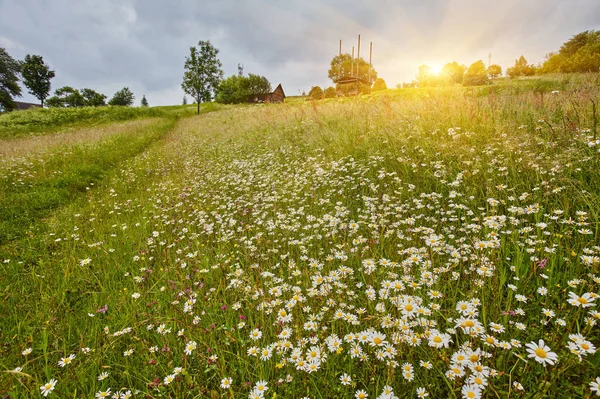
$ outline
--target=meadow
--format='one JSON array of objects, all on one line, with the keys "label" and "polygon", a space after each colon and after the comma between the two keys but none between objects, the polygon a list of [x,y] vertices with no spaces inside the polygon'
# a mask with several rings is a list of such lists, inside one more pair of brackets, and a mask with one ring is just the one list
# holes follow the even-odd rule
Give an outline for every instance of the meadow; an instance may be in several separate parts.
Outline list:
[{"label": "meadow", "polygon": [[0,398],[390,398],[589,398],[600,394],[600,313],[597,308],[600,283],[600,141],[596,106],[600,100],[600,77],[596,74],[499,81],[483,88],[420,88],[389,90],[368,96],[316,101],[295,100],[280,104],[221,106],[203,103],[201,115],[194,115],[195,106],[152,109],[128,119],[109,115],[56,117],[50,122],[16,123],[0,115],[0,203]]}]

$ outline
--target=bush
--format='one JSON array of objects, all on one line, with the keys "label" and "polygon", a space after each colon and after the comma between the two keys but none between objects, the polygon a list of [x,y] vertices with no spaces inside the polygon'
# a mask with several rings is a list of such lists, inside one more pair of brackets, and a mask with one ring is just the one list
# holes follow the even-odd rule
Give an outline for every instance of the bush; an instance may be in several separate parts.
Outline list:
[{"label": "bush", "polygon": [[488,76],[487,71],[484,62],[480,60],[471,65],[467,70],[464,76],[463,83],[464,86],[474,86],[483,85],[488,82]]}]

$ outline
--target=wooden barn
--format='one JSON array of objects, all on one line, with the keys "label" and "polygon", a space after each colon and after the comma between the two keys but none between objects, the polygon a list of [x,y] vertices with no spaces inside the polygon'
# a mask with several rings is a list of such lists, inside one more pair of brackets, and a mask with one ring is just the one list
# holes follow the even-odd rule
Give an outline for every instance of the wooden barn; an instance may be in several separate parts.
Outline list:
[{"label": "wooden barn", "polygon": [[267,93],[255,94],[251,96],[250,101],[252,103],[257,103],[261,102],[268,103],[277,103],[284,102],[285,97],[286,97],[281,84],[279,84],[272,93]]}]

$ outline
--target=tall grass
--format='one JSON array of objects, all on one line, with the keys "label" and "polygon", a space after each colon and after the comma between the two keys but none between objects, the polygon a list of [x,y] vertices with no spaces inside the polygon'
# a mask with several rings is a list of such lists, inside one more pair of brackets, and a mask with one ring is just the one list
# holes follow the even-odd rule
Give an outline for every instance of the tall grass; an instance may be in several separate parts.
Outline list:
[{"label": "tall grass", "polygon": [[[595,346],[599,346],[598,315],[594,306],[600,283],[598,146],[592,132],[591,99],[598,99],[599,87],[583,82],[573,88],[543,95],[531,89],[482,92],[458,88],[390,92],[371,97],[274,105],[232,107],[180,121],[165,138],[106,172],[101,185],[48,214],[43,228],[0,248],[2,295],[0,334],[6,344],[0,348],[0,394],[34,398],[52,378],[58,381],[48,397],[100,396],[109,390],[125,398],[128,390],[136,397],[297,397],[324,398],[361,396],[414,398],[424,392],[433,398],[466,397],[469,389],[478,397],[589,397],[600,368]],[[546,358],[524,346],[544,339]],[[556,353],[557,364],[543,363]]]}]

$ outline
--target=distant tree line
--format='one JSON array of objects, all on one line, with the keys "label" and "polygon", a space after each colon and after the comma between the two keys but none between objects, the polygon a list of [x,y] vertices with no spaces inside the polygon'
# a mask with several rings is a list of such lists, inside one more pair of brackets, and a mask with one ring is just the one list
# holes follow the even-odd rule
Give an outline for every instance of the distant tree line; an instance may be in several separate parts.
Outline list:
[{"label": "distant tree line", "polygon": [[[135,98],[133,93],[127,86],[116,92],[107,104],[105,95],[85,87],[81,91],[70,86],[64,86],[56,90],[53,96],[49,98],[51,87],[51,81],[56,75],[44,61],[41,55],[26,55],[24,60],[16,60],[8,54],[4,48],[0,48],[0,111],[10,111],[16,108],[14,98],[22,96],[19,80],[27,88],[29,93],[36,97],[40,102],[41,106],[58,107],[76,107],[93,106],[93,107],[110,105],[117,106],[132,106]],[[148,106],[147,100],[144,95],[141,102],[141,106]]]}]

